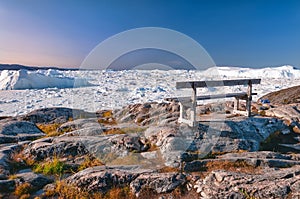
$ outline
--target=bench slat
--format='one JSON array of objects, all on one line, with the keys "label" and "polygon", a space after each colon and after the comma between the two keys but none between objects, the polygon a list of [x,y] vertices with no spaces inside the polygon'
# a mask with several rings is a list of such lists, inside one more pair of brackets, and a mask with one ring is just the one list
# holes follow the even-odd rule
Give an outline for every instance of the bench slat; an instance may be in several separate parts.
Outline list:
[{"label": "bench slat", "polygon": [[251,81],[252,84],[260,84],[261,80],[262,79],[237,79],[233,80],[217,80],[199,81],[194,81],[180,82],[176,82],[176,87],[177,89],[186,88],[193,88],[193,85],[195,88],[208,87],[214,87],[229,86],[242,85],[246,85]]},{"label": "bench slat", "polygon": [[[209,95],[197,96],[196,100],[203,100],[214,99],[223,98],[238,97],[240,99],[245,99],[247,97],[247,93],[246,92],[242,92],[240,93],[231,93],[223,94]],[[185,102],[191,101],[191,97],[180,97],[176,98],[167,98],[164,100],[169,101],[187,101]],[[252,93],[252,95],[257,95],[257,93]]]}]

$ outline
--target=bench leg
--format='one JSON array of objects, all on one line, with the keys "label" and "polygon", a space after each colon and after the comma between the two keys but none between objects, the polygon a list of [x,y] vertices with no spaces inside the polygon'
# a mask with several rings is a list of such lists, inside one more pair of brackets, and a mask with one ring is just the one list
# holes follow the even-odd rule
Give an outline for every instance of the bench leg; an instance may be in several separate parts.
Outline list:
[{"label": "bench leg", "polygon": [[[185,104],[181,102],[179,102],[180,108],[180,115],[178,121],[179,123],[183,123],[189,125],[190,127],[194,127],[195,125],[195,121],[193,121],[193,116],[192,118],[193,113],[192,108],[190,104],[187,106],[183,105]],[[185,115],[189,115],[185,113],[187,112],[186,111],[189,107],[191,111],[191,113],[190,118],[185,118]]]},{"label": "bench leg", "polygon": [[246,106],[247,116],[250,117],[251,115],[251,98],[250,98],[246,100]]},{"label": "bench leg", "polygon": [[178,122],[181,123],[183,122],[184,116],[183,118],[184,112],[184,108],[182,103],[180,102],[179,101],[180,109],[180,114]]},{"label": "bench leg", "polygon": [[234,111],[238,111],[239,109],[239,98],[235,97],[234,104]]},{"label": "bench leg", "polygon": [[251,115],[251,109],[252,93],[252,83],[250,80],[248,83],[247,97],[246,106],[247,112],[247,116],[250,117]]},{"label": "bench leg", "polygon": [[197,101],[196,96],[197,98],[196,94],[197,95],[196,89],[193,85],[193,88],[191,100],[192,102],[191,107],[190,118],[192,123],[190,124],[193,124],[189,126],[195,127],[196,125],[196,113]]}]

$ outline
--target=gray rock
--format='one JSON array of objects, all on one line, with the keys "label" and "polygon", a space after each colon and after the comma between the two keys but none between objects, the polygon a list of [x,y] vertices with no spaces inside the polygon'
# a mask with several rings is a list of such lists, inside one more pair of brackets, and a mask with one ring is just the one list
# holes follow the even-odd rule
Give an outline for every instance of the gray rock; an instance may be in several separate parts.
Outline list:
[{"label": "gray rock", "polygon": [[0,133],[0,144],[9,143],[17,143],[19,140],[20,139],[16,136],[12,136],[2,135]]},{"label": "gray rock", "polygon": [[59,131],[57,132],[62,132],[67,129],[68,131],[72,131],[89,127],[102,127],[104,126],[98,123],[96,118],[90,118],[88,119],[79,119],[72,121],[67,122],[63,124],[57,129]]},{"label": "gray rock", "polygon": [[136,134],[120,134],[122,135],[117,135],[113,137],[112,136],[111,142],[119,149],[125,149],[130,151],[141,152],[146,151],[149,147],[147,144],[145,139]]},{"label": "gray rock", "polygon": [[24,153],[26,157],[29,157],[36,161],[40,161],[45,159],[49,157],[55,157],[53,156],[62,157],[66,157],[71,156],[73,157],[88,154],[88,151],[80,139],[67,139],[70,137],[62,137],[60,138],[43,138],[32,142],[25,148],[23,153]]},{"label": "gray rock", "polygon": [[37,174],[32,172],[33,171],[27,171],[23,172],[21,171],[16,175],[18,179],[18,183],[22,183],[27,182],[31,184],[33,189],[33,190],[37,190],[42,189],[45,185],[53,182],[53,179],[51,179],[41,174]]},{"label": "gray rock", "polygon": [[94,136],[103,135],[103,134],[106,129],[105,127],[101,127],[99,124],[98,126],[92,127],[87,127],[80,129],[76,130],[66,133],[65,133],[60,136]]},{"label": "gray rock", "polygon": [[4,146],[0,147],[0,179],[4,179],[3,180],[7,179],[10,174],[10,157],[13,152],[19,150],[23,146],[20,144],[16,144],[12,145]]},{"label": "gray rock", "polygon": [[145,189],[145,188],[154,190],[157,193],[167,193],[171,192],[176,188],[179,186],[183,185],[186,181],[186,179],[185,175],[176,173],[146,173],[140,175],[130,183],[130,187],[134,194],[138,196],[141,190]]},{"label": "gray rock", "polygon": [[202,171],[206,169],[206,167],[207,163],[212,162],[238,162],[242,161],[246,163],[247,165],[255,167],[267,168],[269,167],[280,168],[284,168],[291,167],[295,165],[300,165],[300,161],[298,159],[298,155],[289,155],[266,151],[257,151],[259,152],[254,152],[234,153],[230,153],[223,155],[218,156],[216,159],[212,159],[196,160],[190,162],[186,162],[184,166],[184,171],[191,172]]},{"label": "gray rock", "polygon": [[99,166],[97,167],[89,168],[79,172],[73,175],[66,179],[66,182],[74,185],[82,189],[89,191],[99,191],[104,193],[111,189],[111,188],[116,186],[120,186],[120,187],[129,185],[130,183],[142,173],[148,172],[152,172],[151,170],[139,169],[139,167],[137,166],[110,167],[109,167]]},{"label": "gray rock", "polygon": [[283,121],[278,119],[270,118],[263,118],[257,117],[247,118],[239,117],[237,118],[227,119],[222,123],[222,122],[201,122],[199,126],[200,136],[196,138],[189,148],[190,151],[202,151],[210,152],[208,151],[221,152],[230,152],[238,150],[242,150],[255,151],[259,150],[260,142],[264,141],[271,134],[277,131],[287,130],[289,127],[285,125]]},{"label": "gray rock", "polygon": [[175,125],[175,121],[179,118],[179,107],[178,103],[152,103],[138,104],[130,105],[119,110],[115,110],[113,113],[117,120],[122,123],[133,122],[143,126],[148,125],[159,124],[157,123],[166,124],[169,120],[169,122],[173,121]]},{"label": "gray rock", "polygon": [[36,125],[30,122],[23,121],[11,120],[9,121],[5,120],[0,122],[0,144],[7,143],[14,143],[19,141],[32,140],[36,139],[45,135],[45,134],[38,129]]},{"label": "gray rock", "polygon": [[300,166],[296,166],[291,168],[286,169],[274,170],[268,170],[267,172],[260,174],[248,174],[232,172],[222,171],[213,171],[207,176],[203,179],[199,179],[195,184],[194,187],[197,191],[202,197],[211,198],[229,198],[233,195],[244,198],[247,194],[249,197],[262,198],[285,198],[289,196],[299,195],[299,189],[298,189],[300,178]]},{"label": "gray rock", "polygon": [[95,113],[91,113],[76,109],[64,108],[60,108],[56,107],[54,108],[47,108],[36,110],[32,112],[20,117],[23,120],[29,121],[35,123],[48,123],[52,122],[57,123],[64,123],[68,121],[72,118],[72,119],[85,118],[95,118],[96,114]]},{"label": "gray rock", "polygon": [[13,180],[0,180],[0,193],[4,193],[11,192],[15,189],[15,181]]}]

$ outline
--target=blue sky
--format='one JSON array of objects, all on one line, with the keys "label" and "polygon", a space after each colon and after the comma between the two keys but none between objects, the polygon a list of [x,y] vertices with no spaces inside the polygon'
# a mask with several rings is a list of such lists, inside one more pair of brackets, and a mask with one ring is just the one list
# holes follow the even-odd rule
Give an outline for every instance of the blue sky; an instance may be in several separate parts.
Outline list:
[{"label": "blue sky", "polygon": [[63,0],[0,0],[0,63],[15,63],[29,65],[70,67],[78,67],[91,50],[102,41],[118,33],[129,29],[143,27],[162,27],[172,29],[185,34],[197,41],[206,49],[217,65],[244,66],[254,67],[273,66],[288,64],[300,67],[300,1],[285,0],[248,0],[225,0],[221,1],[211,0],[186,1],[172,0],[155,0],[151,1],[141,0],[110,0],[105,1]]}]

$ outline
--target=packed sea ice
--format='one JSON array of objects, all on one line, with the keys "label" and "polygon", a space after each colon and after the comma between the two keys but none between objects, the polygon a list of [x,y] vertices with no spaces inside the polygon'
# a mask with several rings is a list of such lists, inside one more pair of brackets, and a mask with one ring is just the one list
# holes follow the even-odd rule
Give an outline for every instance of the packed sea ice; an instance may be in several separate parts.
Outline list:
[{"label": "packed sea ice", "polygon": [[[25,71],[27,70],[13,71],[2,70],[0,77],[0,116],[13,116],[27,113],[36,109],[48,107],[65,107],[81,109],[92,112],[101,109],[108,109],[119,108],[129,104],[159,101],[160,102],[169,97],[177,97],[190,95],[190,90],[176,90],[175,85],[177,81],[201,80],[212,80],[252,78],[262,78],[261,85],[254,85],[253,91],[259,94],[254,99],[254,100],[270,92],[297,85],[300,85],[300,70],[296,69],[291,66],[283,66],[279,67],[272,67],[257,69],[233,67],[213,67],[206,70],[143,70],[124,70],[120,71],[102,70],[79,70],[77,71],[47,70]],[[199,94],[218,93],[237,92],[246,88],[245,86],[236,86],[232,87],[199,89]]]}]

